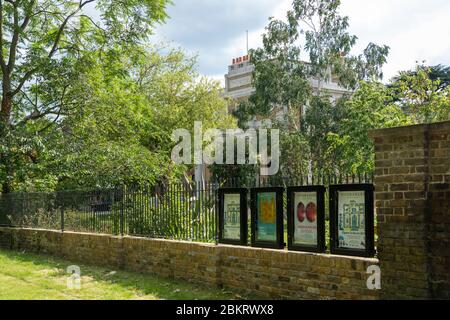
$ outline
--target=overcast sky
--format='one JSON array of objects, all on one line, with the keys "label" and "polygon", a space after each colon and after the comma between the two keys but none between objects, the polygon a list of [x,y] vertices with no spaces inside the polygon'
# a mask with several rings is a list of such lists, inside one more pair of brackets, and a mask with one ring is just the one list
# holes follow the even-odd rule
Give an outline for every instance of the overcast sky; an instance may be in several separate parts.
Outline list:
[{"label": "overcast sky", "polygon": [[[261,45],[261,36],[270,16],[283,19],[293,0],[173,0],[174,5],[169,8],[170,18],[166,24],[157,28],[155,39],[173,43],[173,45],[182,47],[192,54],[199,54],[199,71],[203,74],[221,81],[233,57],[244,55],[246,51],[246,30],[249,30],[249,44],[251,49]],[[354,51],[355,54],[359,53],[371,42],[391,46],[391,52],[384,70],[385,81],[395,75],[398,71],[413,68],[416,61],[426,60],[429,65],[442,64],[450,65],[450,0],[342,0],[341,13],[350,17],[350,32],[356,35],[359,39]]]}]

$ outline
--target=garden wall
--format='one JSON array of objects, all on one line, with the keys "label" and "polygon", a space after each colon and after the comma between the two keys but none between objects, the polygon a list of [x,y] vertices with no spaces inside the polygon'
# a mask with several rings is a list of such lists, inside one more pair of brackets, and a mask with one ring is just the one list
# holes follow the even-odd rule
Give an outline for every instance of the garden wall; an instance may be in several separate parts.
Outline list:
[{"label": "garden wall", "polygon": [[439,299],[450,299],[450,122],[377,130],[372,133],[375,143],[375,172],[376,200],[378,227],[378,256],[382,273],[382,299],[412,299],[416,298]]},{"label": "garden wall", "polygon": [[366,284],[368,276],[365,272],[369,266],[379,264],[377,259],[358,258],[339,256],[233,246],[195,243],[130,237],[116,237],[107,235],[89,234],[29,229],[0,228],[0,246],[3,248],[49,254],[66,258],[74,261],[123,269],[190,281],[198,283],[242,290],[268,298],[305,299],[378,299],[378,291],[368,290]]}]

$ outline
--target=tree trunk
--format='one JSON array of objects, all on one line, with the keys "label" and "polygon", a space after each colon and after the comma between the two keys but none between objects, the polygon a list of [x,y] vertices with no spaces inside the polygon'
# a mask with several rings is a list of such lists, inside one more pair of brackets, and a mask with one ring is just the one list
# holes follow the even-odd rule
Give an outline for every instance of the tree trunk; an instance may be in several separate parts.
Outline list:
[{"label": "tree trunk", "polygon": [[[4,83],[3,88],[3,96],[1,104],[0,117],[0,139],[1,143],[5,143],[7,131],[8,131],[10,123],[10,118],[12,106],[12,98],[8,87]],[[4,153],[0,153],[0,163],[4,169],[4,173],[5,177],[4,181],[1,181],[1,185],[2,189],[1,191],[3,194],[10,193],[12,190],[8,176],[9,177],[11,174],[11,169],[10,164],[7,158]]]},{"label": "tree trunk", "polygon": [[12,192],[11,187],[9,181],[6,179],[7,180],[3,181],[2,186],[2,194],[8,194]]},{"label": "tree trunk", "polygon": [[[6,129],[9,126],[10,122],[10,118],[12,107],[13,98],[11,93],[10,86],[9,84],[5,83],[5,81],[9,82],[9,79],[5,79],[5,76],[3,79],[3,90],[1,106],[0,115],[0,119],[1,123],[0,126],[5,126],[2,128]],[[4,132],[0,132],[1,135]]]},{"label": "tree trunk", "polygon": [[[10,164],[7,158],[4,153],[0,153],[0,167],[3,167],[4,174],[5,178],[4,180],[0,182],[1,184],[1,193],[6,194],[6,193],[10,193],[12,190],[8,177],[11,175],[11,169]],[[3,121],[1,121],[0,128],[0,137],[4,136],[6,131],[2,128],[4,125]],[[4,140],[3,137],[1,140],[5,141]]]}]

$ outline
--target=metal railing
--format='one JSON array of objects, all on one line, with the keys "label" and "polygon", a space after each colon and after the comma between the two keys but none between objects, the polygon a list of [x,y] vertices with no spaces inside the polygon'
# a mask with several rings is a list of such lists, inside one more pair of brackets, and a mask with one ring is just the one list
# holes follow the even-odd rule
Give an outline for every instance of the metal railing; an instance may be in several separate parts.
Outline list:
[{"label": "metal railing", "polygon": [[217,192],[220,187],[240,187],[295,186],[372,183],[373,178],[369,175],[350,176],[346,175],[328,176],[302,177],[295,179],[280,178],[234,179],[218,182],[208,181],[185,183],[160,184],[156,186],[130,187],[84,191],[65,191],[50,193],[16,193],[0,195],[0,225],[14,227],[31,228],[135,236],[204,242],[217,242]]}]

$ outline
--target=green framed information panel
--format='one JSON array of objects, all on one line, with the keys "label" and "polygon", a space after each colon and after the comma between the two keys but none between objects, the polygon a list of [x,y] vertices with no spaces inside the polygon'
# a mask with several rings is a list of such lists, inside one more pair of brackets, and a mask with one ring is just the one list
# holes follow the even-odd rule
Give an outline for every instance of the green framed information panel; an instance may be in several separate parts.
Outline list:
[{"label": "green framed information panel", "polygon": [[371,184],[360,184],[356,185],[338,185],[330,186],[330,219],[331,253],[336,254],[370,257],[374,256],[374,186]]},{"label": "green framed information panel", "polygon": [[248,222],[247,189],[241,188],[224,188],[218,190],[219,198],[219,243],[241,245],[247,245],[248,229]]},{"label": "green framed information panel", "polygon": [[280,187],[276,187],[272,188],[255,188],[251,190],[251,214],[252,246],[258,247],[280,249],[284,248],[283,219],[283,198],[284,188]]},{"label": "green framed information panel", "polygon": [[325,215],[324,196],[326,189],[324,186],[306,186],[304,187],[289,187],[287,190],[287,208],[288,230],[288,246],[289,250],[310,252],[325,252]]}]

